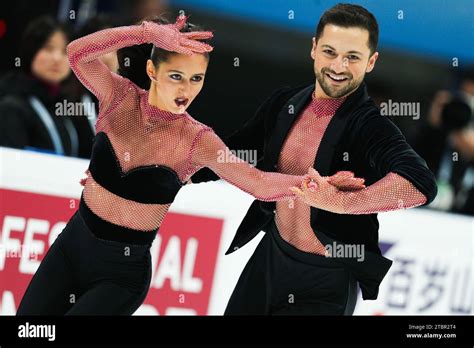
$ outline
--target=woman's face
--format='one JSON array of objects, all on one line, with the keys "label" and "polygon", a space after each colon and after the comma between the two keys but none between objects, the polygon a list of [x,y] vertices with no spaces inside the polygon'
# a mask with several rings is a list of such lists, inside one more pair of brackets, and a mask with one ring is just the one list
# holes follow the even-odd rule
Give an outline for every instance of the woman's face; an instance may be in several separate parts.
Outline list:
[{"label": "woman's face", "polygon": [[155,68],[151,60],[148,61],[147,68],[148,75],[154,77],[155,81],[151,81],[150,93],[156,93],[156,97],[154,100],[154,105],[163,110],[175,113],[183,113],[189,106],[202,89],[208,64],[207,58],[202,54],[195,53],[191,56],[180,54],[174,54],[169,57],[168,61],[159,63],[158,68]]},{"label": "woman's face", "polygon": [[55,31],[50,37],[43,47],[38,51],[33,59],[31,70],[34,76],[49,83],[57,84],[64,80],[68,76],[70,69],[66,52],[67,39],[63,32],[59,31]]}]

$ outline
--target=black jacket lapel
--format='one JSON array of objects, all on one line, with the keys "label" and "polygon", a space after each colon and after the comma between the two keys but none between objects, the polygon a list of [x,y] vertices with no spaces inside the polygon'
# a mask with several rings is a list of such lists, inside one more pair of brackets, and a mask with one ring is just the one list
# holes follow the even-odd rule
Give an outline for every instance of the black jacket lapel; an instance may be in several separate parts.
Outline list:
[{"label": "black jacket lapel", "polygon": [[322,176],[325,176],[334,173],[329,173],[330,168],[332,161],[335,146],[339,143],[349,117],[348,116],[357,104],[363,102],[368,98],[365,86],[365,83],[362,83],[357,90],[350,94],[334,115],[329,123],[323,136],[314,161],[313,166]]},{"label": "black jacket lapel", "polygon": [[291,97],[281,110],[277,116],[276,123],[268,144],[264,160],[265,166],[265,170],[270,171],[274,171],[277,165],[280,153],[284,142],[291,128],[295,121],[309,101],[314,90],[314,84],[305,88]]}]

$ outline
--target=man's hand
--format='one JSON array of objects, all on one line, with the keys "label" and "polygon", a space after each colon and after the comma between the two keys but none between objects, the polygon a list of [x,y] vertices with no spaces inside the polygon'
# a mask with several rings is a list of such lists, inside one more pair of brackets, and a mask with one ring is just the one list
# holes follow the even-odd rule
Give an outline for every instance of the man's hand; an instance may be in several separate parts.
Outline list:
[{"label": "man's hand", "polygon": [[335,174],[329,177],[325,177],[329,183],[337,188],[342,191],[356,191],[365,188],[364,179],[362,178],[358,178],[354,177],[354,173],[347,171],[340,171]]},{"label": "man's hand", "polygon": [[312,168],[309,168],[308,173],[302,183],[301,188],[293,187],[290,190],[300,199],[307,204],[317,208],[332,212],[341,214],[345,213],[343,199],[344,191],[356,191],[365,188],[364,179],[354,178],[353,174],[349,172],[340,172],[330,177],[322,177],[317,171]]}]

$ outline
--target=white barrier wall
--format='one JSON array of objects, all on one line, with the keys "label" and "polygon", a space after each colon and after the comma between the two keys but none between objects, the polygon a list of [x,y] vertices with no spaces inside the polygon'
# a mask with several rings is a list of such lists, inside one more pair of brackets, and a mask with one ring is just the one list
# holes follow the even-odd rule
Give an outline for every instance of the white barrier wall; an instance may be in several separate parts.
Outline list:
[{"label": "white barrier wall", "polygon": [[436,212],[423,209],[410,210],[393,212],[379,215],[380,227],[380,245],[386,257],[394,261],[393,265],[382,283],[377,301],[359,301],[356,310],[356,314],[394,314],[401,315],[405,314],[428,315],[465,315],[474,313],[473,307],[474,231],[474,219],[466,216]]},{"label": "white barrier wall", "polygon": [[[153,274],[149,293],[145,302],[135,314],[164,315],[221,315],[240,273],[262,236],[263,232],[245,247],[229,255],[224,255],[241,221],[252,201],[251,196],[221,181],[187,186],[181,190],[163,224],[152,248]],[[381,223],[380,239],[382,249],[394,263],[383,283],[377,301],[359,301],[355,314],[472,314],[473,273],[473,218],[416,209],[379,215]],[[13,315],[29,282],[45,253],[75,211],[82,188],[78,183],[88,165],[88,161],[0,148],[0,314]]]}]

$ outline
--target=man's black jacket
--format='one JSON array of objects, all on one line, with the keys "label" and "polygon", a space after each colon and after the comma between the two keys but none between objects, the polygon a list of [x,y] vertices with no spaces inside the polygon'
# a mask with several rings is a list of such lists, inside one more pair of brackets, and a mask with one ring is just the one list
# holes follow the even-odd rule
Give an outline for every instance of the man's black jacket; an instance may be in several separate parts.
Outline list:
[{"label": "man's black jacket", "polygon": [[[381,115],[378,109],[368,95],[363,82],[357,90],[350,94],[332,118],[324,134],[317,152],[313,167],[323,176],[330,176],[341,170],[352,171],[357,177],[364,178],[367,187],[391,172],[396,173],[410,181],[427,199],[428,205],[438,193],[434,175],[428,168],[425,161],[412,149],[396,125],[389,119]],[[264,171],[275,171],[283,144],[293,124],[311,100],[314,84],[306,87],[285,88],[276,92],[260,106],[254,117],[241,129],[225,140],[230,149],[256,150],[259,157],[257,168]],[[378,286],[392,262],[383,257],[378,246],[378,233],[379,225],[376,214],[355,215],[337,214],[311,207],[311,225],[318,239],[324,244],[339,243],[364,246],[366,253],[365,262],[358,263],[351,261],[349,266],[358,272],[360,281],[366,278],[366,287],[361,282],[364,298],[377,298]],[[255,237],[274,217],[275,203],[255,200],[237,231],[232,243],[226,254],[238,249]],[[192,183],[219,179],[206,168],[192,176]]]}]

